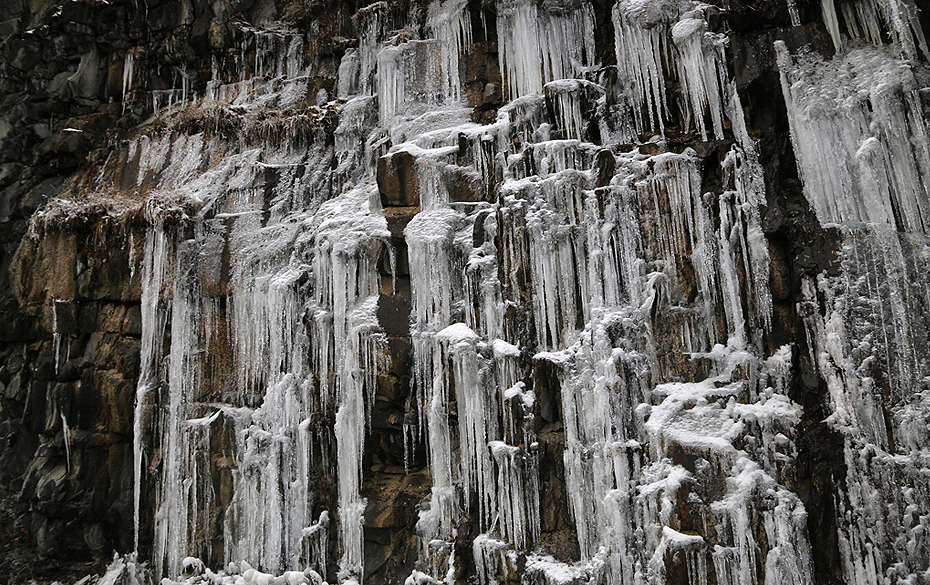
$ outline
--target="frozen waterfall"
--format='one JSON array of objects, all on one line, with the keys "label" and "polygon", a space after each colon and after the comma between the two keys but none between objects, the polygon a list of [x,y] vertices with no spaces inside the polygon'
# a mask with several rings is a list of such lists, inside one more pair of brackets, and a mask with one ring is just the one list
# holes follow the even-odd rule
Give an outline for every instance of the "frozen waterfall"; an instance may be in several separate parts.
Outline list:
[{"label": "frozen waterfall", "polygon": [[[828,269],[783,273],[771,229],[775,204],[765,156],[740,94],[747,85],[733,67],[726,7],[689,0],[485,0],[436,0],[426,3],[367,2],[327,43],[294,26],[237,24],[240,46],[212,59],[211,79],[202,98],[179,67],[178,88],[151,93],[153,119],[117,146],[83,187],[92,194],[135,193],[144,200],[131,246],[141,285],[142,347],[133,418],[135,546],[151,541],[151,571],[163,582],[263,585],[384,582],[387,569],[404,572],[407,584],[568,585],[594,584],[799,585],[815,583],[815,550],[801,468],[807,427],[821,423],[840,438],[845,476],[835,479],[835,536],[843,582],[859,585],[930,583],[930,445],[926,435],[930,400],[930,108],[926,42],[910,0],[822,0],[819,12],[790,3],[791,25],[821,14],[832,56],[768,41],[773,79],[781,84],[799,184],[812,219],[838,243]],[[138,50],[123,61],[122,101],[143,98],[132,82],[147,74]],[[802,360],[826,392],[819,419],[799,389]],[[70,340],[55,325],[55,355],[67,361]],[[793,278],[798,297],[774,290]],[[61,414],[66,442],[75,429]]]}]

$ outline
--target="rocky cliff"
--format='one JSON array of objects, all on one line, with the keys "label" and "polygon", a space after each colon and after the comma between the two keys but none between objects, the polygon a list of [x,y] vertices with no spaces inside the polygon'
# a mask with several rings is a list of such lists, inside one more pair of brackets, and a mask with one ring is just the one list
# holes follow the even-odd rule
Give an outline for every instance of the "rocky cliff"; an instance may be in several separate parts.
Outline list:
[{"label": "rocky cliff", "polygon": [[692,0],[236,0],[23,0],[0,5],[0,287],[5,325],[0,333],[0,583],[74,581],[113,565],[103,581],[277,582],[616,584],[930,583],[930,364],[928,360],[930,230],[930,55],[925,38],[930,15],[908,0],[764,0],[705,3]]}]

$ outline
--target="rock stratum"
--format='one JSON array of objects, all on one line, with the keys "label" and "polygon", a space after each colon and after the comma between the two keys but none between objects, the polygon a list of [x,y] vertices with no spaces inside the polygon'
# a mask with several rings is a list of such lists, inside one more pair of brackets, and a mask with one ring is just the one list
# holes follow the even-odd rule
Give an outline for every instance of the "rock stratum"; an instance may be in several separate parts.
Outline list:
[{"label": "rock stratum", "polygon": [[929,15],[910,0],[391,0],[382,2],[310,0],[22,0],[0,6],[0,434],[0,583],[75,581],[90,583],[346,583],[467,584],[916,585],[930,583],[930,134]]}]

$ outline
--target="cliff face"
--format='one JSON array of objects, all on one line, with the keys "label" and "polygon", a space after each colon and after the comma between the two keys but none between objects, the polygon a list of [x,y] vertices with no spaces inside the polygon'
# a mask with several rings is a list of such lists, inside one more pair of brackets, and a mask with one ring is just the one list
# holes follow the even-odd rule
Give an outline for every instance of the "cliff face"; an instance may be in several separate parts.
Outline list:
[{"label": "cliff face", "polygon": [[217,582],[262,582],[287,571],[288,582],[437,583],[928,583],[930,517],[928,365],[930,164],[927,15],[906,1],[734,2],[567,0],[124,2],[37,2],[0,5],[0,192],[2,313],[0,332],[0,573],[5,583],[67,581],[102,570],[114,552],[139,554],[114,563],[110,578],[179,580],[204,573]]}]

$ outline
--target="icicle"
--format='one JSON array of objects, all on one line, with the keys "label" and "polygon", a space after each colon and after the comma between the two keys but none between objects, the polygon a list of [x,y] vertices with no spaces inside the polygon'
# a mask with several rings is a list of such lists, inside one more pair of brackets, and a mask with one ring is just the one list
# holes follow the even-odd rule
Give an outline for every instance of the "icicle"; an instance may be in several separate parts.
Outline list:
[{"label": "icicle", "polygon": [[677,65],[680,79],[683,85],[684,109],[688,111],[695,122],[704,140],[708,140],[704,120],[705,112],[709,113],[712,121],[714,136],[717,140],[723,140],[723,129],[724,89],[726,85],[726,69],[723,52],[726,36],[707,32],[707,22],[702,18],[689,18],[685,16],[671,28],[671,35],[678,52]]},{"label": "icicle", "polygon": [[429,461],[433,484],[430,507],[421,511],[416,529],[426,544],[435,539],[449,540],[453,534],[453,523],[456,518],[456,506],[453,482],[453,465],[450,440],[451,431],[446,410],[449,398],[447,384],[443,379],[443,367],[442,356],[435,337],[436,333],[448,326],[451,319],[452,275],[451,248],[455,225],[460,219],[460,215],[448,209],[435,209],[418,213],[405,229],[411,278],[412,300],[411,324],[414,349],[414,376],[419,397],[420,428],[426,431]]},{"label": "icicle", "polygon": [[284,75],[288,78],[294,78],[303,74],[303,55],[304,45],[303,36],[299,34],[289,34],[290,38],[287,49]]},{"label": "icicle", "polygon": [[342,57],[338,71],[337,97],[341,99],[347,99],[359,91],[360,60],[358,51],[354,49],[349,49]]},{"label": "icicle", "polygon": [[545,84],[545,93],[553,106],[557,124],[564,138],[580,140],[586,138],[587,130],[583,116],[587,111],[583,112],[582,108],[589,109],[599,95],[604,93],[603,88],[587,81],[579,80],[559,80]]},{"label": "icicle", "polygon": [[465,507],[470,507],[469,494],[474,487],[478,495],[477,507],[481,526],[484,530],[496,514],[494,486],[491,461],[486,444],[488,436],[498,436],[496,402],[486,386],[482,373],[482,363],[476,351],[477,334],[461,322],[449,326],[435,335],[451,359],[456,401],[459,406],[459,418],[458,422],[462,484],[468,488],[464,490]]},{"label": "icicle", "polygon": [[323,575],[327,575],[327,560],[328,534],[330,521],[329,512],[324,510],[320,514],[318,520],[311,526],[304,528],[301,534],[304,545],[304,558],[313,558],[313,565],[319,574]]},{"label": "icicle", "polygon": [[134,57],[132,52],[127,52],[124,58],[122,85],[122,112],[124,115],[127,105],[127,97],[132,86],[134,69]]},{"label": "icicle", "polygon": [[187,72],[185,67],[179,70],[182,82],[182,106],[186,106],[188,98],[190,83],[190,77]]},{"label": "icicle", "polygon": [[540,21],[535,2],[515,0],[498,6],[497,22],[500,69],[504,72],[511,100],[527,94],[541,93],[543,87],[540,63],[540,35],[537,27]]},{"label": "icicle", "polygon": [[503,537],[518,549],[524,549],[530,543],[528,511],[532,511],[534,502],[527,499],[524,490],[523,471],[519,463],[521,458],[520,449],[506,444],[500,441],[490,441],[489,446],[498,470],[497,483],[499,490],[499,513],[500,523],[499,528]]},{"label": "icicle", "polygon": [[[618,67],[618,76],[625,86],[624,95],[628,108],[632,110],[637,134],[642,134],[648,129],[664,134],[664,121],[668,114],[663,64],[667,59],[667,26],[664,22],[646,23],[645,4],[628,0],[621,0],[611,9],[615,33],[615,45]],[[642,117],[645,109],[646,118]]]},{"label": "icicle", "polygon": [[497,9],[497,23],[500,67],[508,87],[508,94],[511,100],[527,95],[541,93],[545,83],[553,80],[570,78],[579,74],[594,62],[593,23],[593,12],[589,3],[582,3],[579,8],[564,10],[556,8],[550,11],[544,6],[541,14],[536,2],[529,0],[500,0]]},{"label": "icicle", "polygon": [[385,25],[385,14],[387,10],[387,2],[379,1],[366,7],[357,13],[357,26],[360,32],[359,47],[359,71],[358,90],[360,95],[370,95],[374,89],[373,78],[378,62],[378,47]]},{"label": "icicle", "polygon": [[166,412],[162,423],[163,455],[165,462],[158,487],[158,510],[156,514],[154,551],[156,574],[180,575],[182,558],[188,555],[189,547],[197,544],[188,542],[188,531],[196,528],[198,522],[196,489],[199,480],[196,461],[191,456],[191,437],[185,425],[191,406],[193,394],[200,385],[201,373],[199,355],[202,350],[202,311],[199,282],[190,276],[196,275],[196,253],[191,240],[178,249],[172,309],[171,340],[165,408]]},{"label": "icicle", "polygon": [[315,236],[319,303],[331,309],[334,356],[340,356],[339,365],[332,363],[337,375],[337,405],[335,434],[339,451],[337,466],[339,485],[339,504],[343,551],[339,574],[344,579],[354,576],[361,577],[363,564],[363,542],[362,523],[366,500],[360,496],[365,420],[364,391],[373,391],[377,369],[379,334],[376,314],[378,285],[376,263],[382,239],[388,237],[384,218],[371,213],[370,205],[374,188],[371,184],[363,186],[325,204],[317,215],[322,220]]},{"label": "icicle", "polygon": [[62,423],[62,430],[66,456],[66,468],[69,474],[72,468],[71,463],[71,432],[64,412],[60,412],[60,416]]},{"label": "icicle", "polygon": [[406,73],[403,61],[405,46],[385,46],[378,54],[377,85],[377,92],[379,103],[381,125],[389,127],[394,116],[400,112],[406,96],[405,89]]},{"label": "icicle", "polygon": [[145,430],[145,420],[149,415],[146,411],[151,393],[157,388],[159,381],[158,365],[162,356],[162,345],[166,323],[166,310],[160,306],[161,290],[166,276],[169,260],[169,238],[160,222],[147,230],[143,255],[141,308],[142,336],[140,355],[140,375],[136,390],[133,431],[134,473],[134,550],[138,551],[140,522],[140,503],[142,488],[143,445]]},{"label": "icicle", "polygon": [[[892,39],[898,51],[911,60],[917,60],[921,52],[926,59],[930,59],[930,52],[921,26],[918,19],[918,9],[912,0],[850,0],[841,4],[847,31],[854,38],[865,38],[877,46],[882,43],[880,30],[884,29]],[[821,10],[826,27],[838,52],[842,49],[843,44],[835,0],[821,0]]]},{"label": "icicle", "polygon": [[792,26],[796,27],[801,25],[800,17],[797,6],[796,0],[786,0],[790,18]]},{"label": "icicle", "polygon": [[824,23],[833,41],[836,51],[840,51],[842,44],[839,27],[838,17],[836,11],[835,0],[821,0],[821,10]]},{"label": "icicle", "polygon": [[446,0],[430,4],[427,20],[427,29],[433,38],[437,39],[441,53],[441,67],[443,74],[443,90],[446,101],[458,101],[461,97],[461,83],[459,73],[460,55],[472,42],[472,26],[467,0]]},{"label": "icicle", "polygon": [[[62,341],[64,336],[67,340],[64,350],[64,361],[68,360],[70,352],[70,335],[63,335],[61,330],[62,324],[59,322],[64,318],[63,312],[73,308],[72,304],[66,300],[54,299],[52,302],[52,316],[53,350],[55,358],[55,375],[57,376],[60,372],[62,361]],[[72,314],[71,318],[73,321],[74,317]]]},{"label": "icicle", "polygon": [[910,67],[891,56],[885,49],[860,48],[830,62],[822,62],[812,56],[792,60],[783,43],[775,42],[783,89],[788,109],[791,133],[805,194],[821,222],[854,226],[862,224],[892,224],[904,231],[925,233],[930,225],[930,201],[926,185],[930,184],[930,140],[926,129],[930,124],[918,107],[915,93],[917,84]]}]

